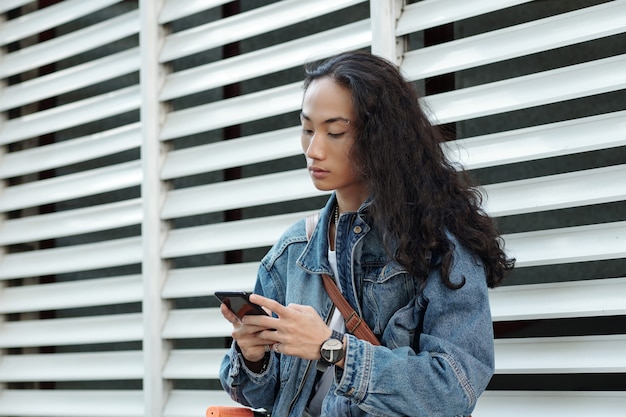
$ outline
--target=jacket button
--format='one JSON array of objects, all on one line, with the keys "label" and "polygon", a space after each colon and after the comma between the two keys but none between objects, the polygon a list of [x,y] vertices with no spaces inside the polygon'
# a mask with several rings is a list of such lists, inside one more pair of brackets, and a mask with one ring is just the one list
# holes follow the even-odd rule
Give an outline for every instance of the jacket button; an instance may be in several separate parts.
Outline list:
[{"label": "jacket button", "polygon": [[362,229],[360,226],[356,226],[353,228],[353,232],[356,234],[357,234],[361,233]]}]

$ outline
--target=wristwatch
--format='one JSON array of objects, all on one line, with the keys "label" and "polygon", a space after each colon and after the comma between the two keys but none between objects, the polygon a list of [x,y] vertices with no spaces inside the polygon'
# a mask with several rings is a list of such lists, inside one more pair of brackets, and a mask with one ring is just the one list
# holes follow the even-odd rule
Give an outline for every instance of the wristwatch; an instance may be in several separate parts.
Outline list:
[{"label": "wristwatch", "polygon": [[344,350],[343,341],[344,335],[338,332],[333,330],[330,338],[321,345],[320,352],[321,357],[316,366],[318,370],[325,372],[329,366],[333,365],[342,360],[345,354]]}]

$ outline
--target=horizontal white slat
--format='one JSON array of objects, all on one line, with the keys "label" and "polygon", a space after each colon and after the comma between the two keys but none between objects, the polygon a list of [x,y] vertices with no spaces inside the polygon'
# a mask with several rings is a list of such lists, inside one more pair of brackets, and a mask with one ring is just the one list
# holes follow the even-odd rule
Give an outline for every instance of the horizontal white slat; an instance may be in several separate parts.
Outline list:
[{"label": "horizontal white slat", "polygon": [[519,417],[538,416],[561,417],[587,417],[591,416],[606,417],[621,417],[626,407],[626,392],[576,391],[486,391],[479,399],[472,416],[477,417]]},{"label": "horizontal white slat", "polygon": [[[0,411],[1,415],[52,417],[82,417],[86,416],[101,417],[145,417],[144,410],[143,395],[142,391],[80,390],[76,391],[58,390],[3,390],[0,394]],[[164,413],[164,417],[195,417],[202,416],[206,408],[211,405],[237,406],[223,390],[174,390],[168,395]]]},{"label": "horizontal white slat", "polygon": [[412,79],[422,79],[517,57],[609,36],[626,31],[626,21],[623,17],[624,1],[617,1],[583,9],[568,13],[474,36],[430,47],[408,52],[404,56],[402,68],[406,76]]},{"label": "horizontal white slat", "polygon": [[325,0],[311,0],[304,2],[297,0],[285,0],[280,2],[261,7],[173,34],[167,37],[160,56],[160,61],[165,62],[207,50],[284,27],[357,4],[364,0],[336,0],[332,2]]},{"label": "horizontal white slat", "polygon": [[123,342],[142,340],[143,332],[142,316],[138,313],[101,316],[38,320],[29,320],[10,322],[5,322],[0,325],[0,348],[48,346],[58,346],[84,344]]},{"label": "horizontal white slat", "polygon": [[164,417],[198,417],[199,413],[201,417],[208,406],[214,405],[235,406],[240,406],[228,397],[224,390],[206,391],[208,390],[174,390],[169,394],[163,414]]},{"label": "horizontal white slat", "polygon": [[216,7],[229,2],[231,0],[165,0],[159,16],[159,23],[164,24],[206,10]]},{"label": "horizontal white slat", "polygon": [[329,192],[321,192],[314,187],[307,169],[289,171],[247,178],[176,190],[169,193],[162,210],[162,218],[169,219],[204,213],[221,211],[226,210],[300,199],[327,194]]},{"label": "horizontal white slat", "polygon": [[[564,155],[622,146],[626,146],[626,111],[612,113],[510,131],[500,132],[482,136],[445,142],[443,146],[449,158],[468,169],[474,169]],[[590,141],[590,136],[595,139]]]},{"label": "horizontal white slat", "polygon": [[[558,417],[569,417],[573,415],[584,415],[602,417],[617,417],[626,405],[626,395],[620,392],[583,392],[499,391],[487,391],[479,398],[477,406],[472,415],[476,417],[528,417],[528,415]],[[237,405],[222,391],[185,391],[175,390],[169,397],[164,413],[164,417],[197,417],[199,408],[203,410],[210,405],[225,405],[230,406]]]},{"label": "horizontal white slat", "polygon": [[470,2],[460,2],[457,0],[422,0],[405,6],[402,14],[398,20],[396,28],[396,36],[401,36],[406,34],[460,20],[502,9],[531,1],[532,0],[474,0]]},{"label": "horizontal white slat", "polygon": [[[626,314],[626,306],[624,298],[626,283],[626,278],[601,280],[546,284],[538,284],[515,287],[503,287],[490,291],[493,321],[597,316]],[[206,308],[204,309],[193,309],[175,310],[171,312],[163,331],[163,337],[173,339],[181,338],[229,336],[232,329],[216,308]],[[220,289],[231,289],[228,283],[223,283],[214,286]],[[529,309],[530,304],[533,308]]]},{"label": "horizontal white slat", "polygon": [[237,97],[173,112],[168,115],[160,135],[160,140],[166,140],[220,128],[285,113],[299,109],[301,105],[302,93],[302,83],[298,82]]},{"label": "horizontal white slat", "polygon": [[139,147],[141,143],[140,123],[134,123],[128,125],[82,137],[39,147],[31,148],[21,151],[4,154],[0,166],[0,178],[8,178],[43,171],[90,160]]},{"label": "horizontal white slat", "polygon": [[172,230],[169,235],[163,247],[162,258],[169,258],[238,249],[259,247],[273,245],[286,229],[298,220],[316,211],[309,212],[299,212],[280,215],[229,222]]},{"label": "horizontal white slat", "polygon": [[0,223],[0,245],[6,245],[24,242],[32,242],[47,239],[93,232],[139,224],[142,219],[141,200],[135,199],[102,205],[41,215],[13,219]]},{"label": "horizontal white slat", "polygon": [[0,280],[72,272],[91,270],[116,266],[129,265],[141,263],[142,257],[141,237],[133,237],[88,244],[17,253],[5,255],[0,263]]},{"label": "horizontal white slat", "polygon": [[163,377],[167,379],[218,379],[220,366],[227,349],[191,349],[185,350],[181,349],[179,350],[172,350],[169,355],[163,370]]},{"label": "horizontal white slat", "polygon": [[219,290],[246,291],[250,291],[254,286],[255,281],[259,264],[258,262],[243,263],[179,269],[173,269],[169,271],[169,276],[163,287],[162,296],[165,299],[181,298],[197,296],[210,295]]},{"label": "horizontal white slat", "polygon": [[[101,417],[140,417],[144,415],[143,394],[139,391],[100,391],[84,390],[77,391],[55,390],[5,390],[0,393],[0,412],[4,415],[54,417],[81,417],[87,415]],[[592,392],[488,391],[481,396],[473,415],[477,417],[500,417],[504,415],[511,417],[525,417],[529,415],[547,415],[554,417],[593,416],[591,415],[618,417],[626,406],[626,395],[621,392]],[[191,391],[174,390],[170,395],[164,413],[165,417],[195,417],[210,405],[235,405],[224,392],[203,390]]]},{"label": "horizontal white slat", "polygon": [[558,209],[626,200],[626,164],[550,176],[489,185],[484,187],[485,197],[483,207],[487,213],[494,217]]},{"label": "horizontal white slat", "polygon": [[60,3],[57,3],[43,9],[31,12],[6,22],[0,28],[0,45],[6,45],[32,35],[35,35],[47,30],[71,21],[121,1],[122,0],[91,0],[88,2],[81,0],[67,0]]},{"label": "horizontal white slat", "polygon": [[[432,112],[432,118],[435,123],[445,123],[509,111],[626,88],[626,74],[622,71],[626,61],[626,54],[597,61],[512,79],[425,97],[424,101]],[[161,139],[165,140],[206,131],[297,110],[300,106],[302,94],[301,83],[298,82],[235,98],[170,113],[162,132]],[[602,73],[603,77],[597,77],[597,73]]]},{"label": "horizontal white slat", "polygon": [[73,67],[6,87],[0,98],[0,111],[6,110],[72,91],[139,70],[139,48],[132,48],[125,51],[77,65]]},{"label": "horizontal white slat", "polygon": [[87,196],[132,187],[140,184],[142,179],[140,163],[134,161],[119,164],[77,173],[5,188],[0,198],[0,211],[8,211]]},{"label": "horizontal white slat", "polygon": [[522,267],[555,264],[626,258],[626,222],[609,223],[520,233],[505,235],[506,249],[508,254],[517,259],[516,267]]},{"label": "horizontal white slat", "polygon": [[179,339],[209,337],[230,337],[232,332],[232,326],[221,314],[219,308],[195,308],[191,309],[174,310],[170,312],[162,332],[162,338],[167,339]]},{"label": "horizontal white slat", "polygon": [[51,39],[3,56],[3,60],[0,64],[0,78],[4,78],[66,58],[102,46],[139,32],[139,13],[136,9],[123,15],[95,24],[69,34]]},{"label": "horizontal white slat", "polygon": [[[626,222],[611,223],[523,233],[511,234],[504,236],[509,254],[517,259],[517,267],[523,267],[541,265],[552,263],[564,263],[623,258],[626,253]],[[162,257],[168,258],[220,251],[264,246],[273,244],[288,226],[312,212],[304,212],[268,217],[173,230],[163,248]]]},{"label": "horizontal white slat", "polygon": [[105,278],[35,285],[7,287],[0,292],[0,314],[4,314],[74,308],[140,302],[143,294],[141,276],[137,275]]},{"label": "horizontal white slat", "polygon": [[[490,291],[490,304],[494,321],[521,320],[576,317],[626,315],[626,305],[623,294],[626,294],[626,278],[602,279],[558,283],[505,286]],[[170,275],[164,287],[162,295],[166,299],[187,297],[213,294],[217,290],[249,291],[254,287],[258,266],[257,262],[171,270]],[[529,302],[533,304],[533,309],[528,309]]]},{"label": "horizontal white slat", "polygon": [[[519,162],[626,145],[626,111],[618,112],[533,127],[447,142],[442,144],[449,158],[469,169]],[[302,154],[299,138],[301,127],[293,127],[231,140],[173,151],[168,155],[162,171],[161,179],[168,179],[239,166]],[[594,141],[587,140],[593,135]]]},{"label": "horizontal white slat", "polygon": [[143,375],[143,360],[141,351],[112,351],[110,352],[73,353],[12,355],[4,355],[0,363],[0,381],[5,382],[34,381],[92,381],[142,379]]},{"label": "horizontal white slat", "polygon": [[613,57],[515,78],[467,88],[425,97],[432,114],[434,123],[446,123],[516,110],[608,92],[616,91],[626,88],[626,54]]},{"label": "horizontal white slat", "polygon": [[206,172],[210,172],[233,167],[241,166],[302,154],[300,139],[301,126],[297,126],[235,139],[172,151],[166,157],[160,178],[166,180]]},{"label": "horizontal white slat", "polygon": [[371,43],[371,31],[368,19],[309,36],[245,54],[171,74],[167,79],[159,98],[164,101],[191,94],[244,80],[300,65],[313,58],[320,59],[341,51],[361,48]]},{"label": "horizontal white slat", "polygon": [[497,374],[548,374],[571,373],[626,373],[626,335],[610,335],[608,336],[590,336],[500,339],[495,339],[495,366]]},{"label": "horizontal white slat", "polygon": [[499,287],[490,291],[490,304],[493,321],[532,320],[560,318],[626,315],[626,278],[607,278],[580,281],[538,284],[533,284]]},{"label": "horizontal white slat", "polygon": [[[496,372],[501,374],[520,373],[600,373],[605,372],[618,373],[626,371],[626,357],[622,354],[626,348],[626,335],[613,335],[609,336],[589,336],[554,338],[496,339]],[[172,339],[194,337],[215,337],[228,335],[232,329],[219,313],[217,309],[195,309],[174,311],[164,330],[164,337]],[[186,350],[184,351],[173,351],[165,368],[164,377],[175,379],[192,379],[215,378],[223,354],[222,350]],[[211,320],[211,331],[207,327],[207,320]]]},{"label": "horizontal white slat", "polygon": [[[495,341],[496,374],[553,373],[619,373],[626,371],[626,356],[622,355],[626,347],[626,336],[622,335],[605,336],[499,339]],[[117,351],[86,353],[22,355],[6,355],[0,363],[0,381],[5,382],[28,381],[51,381],[141,379],[143,370],[141,351]],[[163,371],[163,377],[169,379],[217,379],[220,364],[227,349],[195,349],[193,350],[174,350],[169,355]]]},{"label": "horizontal white slat", "polygon": [[33,0],[5,0],[0,3],[0,13],[4,13],[27,4],[31,2],[33,2]]},{"label": "horizontal white slat", "polygon": [[[144,417],[143,394],[139,391],[131,391],[81,390],[77,391],[57,390],[3,390],[0,394],[0,413],[4,415],[54,417],[82,417],[86,415],[98,417]],[[549,391],[486,391],[480,398],[472,415],[476,417],[526,417],[530,415],[557,417],[596,416],[619,417],[626,406],[626,396],[623,392]],[[222,391],[190,390],[173,390],[169,396],[164,412],[164,417],[196,417],[211,405],[237,405]]]},{"label": "horizontal white slat", "polygon": [[133,390],[82,390],[3,390],[0,394],[0,415],[11,416],[64,417],[145,417],[144,412],[143,392]]},{"label": "horizontal white slat", "polygon": [[[543,210],[549,210],[587,204],[597,204],[626,199],[626,183],[619,179],[626,176],[626,165],[598,169],[492,185],[484,187],[489,197],[486,201],[486,211],[495,216],[501,216]],[[320,194],[312,185],[307,171],[303,169],[280,173],[173,191],[169,195],[162,212],[162,217],[168,219],[196,214],[271,203],[279,201],[309,197]]]},{"label": "horizontal white slat", "polygon": [[21,140],[72,127],[138,109],[141,103],[141,99],[139,86],[132,86],[118,90],[71,103],[6,121],[0,131],[0,144],[7,144],[17,142]]}]

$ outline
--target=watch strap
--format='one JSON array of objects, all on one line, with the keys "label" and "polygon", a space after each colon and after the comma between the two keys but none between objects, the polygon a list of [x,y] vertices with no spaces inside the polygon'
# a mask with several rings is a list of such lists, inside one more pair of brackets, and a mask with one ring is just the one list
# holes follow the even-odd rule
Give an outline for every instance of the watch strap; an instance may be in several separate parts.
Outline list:
[{"label": "watch strap", "polygon": [[332,333],[330,338],[338,340],[342,342],[343,344],[344,334],[339,332],[335,330],[332,330]]},{"label": "watch strap", "polygon": [[330,366],[331,365],[322,360],[324,359],[321,359],[316,362],[316,369],[321,372],[326,372]]}]

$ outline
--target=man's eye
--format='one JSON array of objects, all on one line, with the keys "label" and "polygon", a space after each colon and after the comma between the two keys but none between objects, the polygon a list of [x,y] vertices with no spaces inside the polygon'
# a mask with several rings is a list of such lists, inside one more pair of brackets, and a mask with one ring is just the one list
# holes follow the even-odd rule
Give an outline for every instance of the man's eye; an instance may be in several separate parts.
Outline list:
[{"label": "man's eye", "polygon": [[344,135],[345,133],[346,132],[334,133],[330,132],[329,131],[328,136],[334,138],[338,138]]}]

